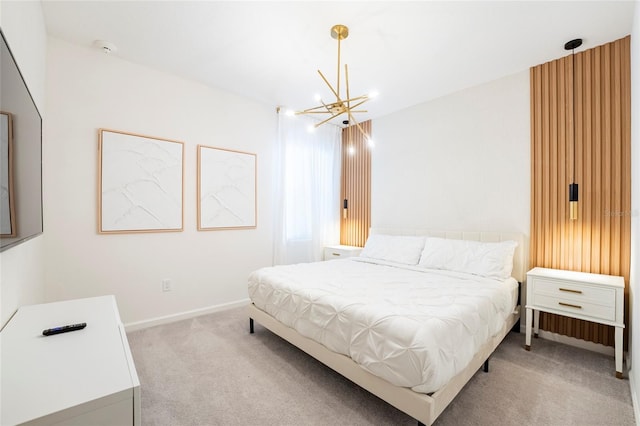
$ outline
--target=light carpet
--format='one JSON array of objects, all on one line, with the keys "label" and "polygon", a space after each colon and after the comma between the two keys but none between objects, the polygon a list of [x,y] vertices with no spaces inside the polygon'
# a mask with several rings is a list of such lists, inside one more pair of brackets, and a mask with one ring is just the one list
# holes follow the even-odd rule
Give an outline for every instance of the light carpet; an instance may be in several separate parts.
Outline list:
[{"label": "light carpet", "polygon": [[[128,333],[128,337],[141,385],[142,425],[416,425],[417,421],[364,390],[257,324],[253,335],[248,333],[248,318],[243,307]],[[524,335],[511,332],[491,357],[489,373],[478,371],[433,425],[635,425],[628,379],[615,379],[615,358],[542,339],[534,339],[531,353],[523,349]]]}]

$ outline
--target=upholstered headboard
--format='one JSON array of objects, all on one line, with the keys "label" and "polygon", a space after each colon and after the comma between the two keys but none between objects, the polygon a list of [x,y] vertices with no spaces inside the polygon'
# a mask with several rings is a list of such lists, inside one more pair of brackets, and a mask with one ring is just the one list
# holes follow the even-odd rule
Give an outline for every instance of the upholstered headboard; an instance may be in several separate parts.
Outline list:
[{"label": "upholstered headboard", "polygon": [[518,244],[514,254],[512,276],[522,283],[525,281],[526,277],[528,258],[527,254],[528,250],[526,243],[524,234],[516,232],[498,232],[476,231],[444,231],[424,229],[396,228],[370,228],[370,234],[404,235],[423,236],[428,236],[449,239],[469,240],[485,242],[516,241]]}]

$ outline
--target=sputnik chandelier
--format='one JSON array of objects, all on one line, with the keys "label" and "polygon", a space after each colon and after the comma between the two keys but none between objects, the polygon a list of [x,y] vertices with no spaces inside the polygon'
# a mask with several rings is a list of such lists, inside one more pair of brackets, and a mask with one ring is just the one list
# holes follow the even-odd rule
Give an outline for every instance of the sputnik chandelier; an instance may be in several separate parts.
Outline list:
[{"label": "sputnik chandelier", "polygon": [[322,105],[296,112],[296,115],[305,114],[329,114],[329,117],[317,123],[314,127],[316,128],[343,114],[347,114],[349,120],[344,120],[342,124],[351,124],[356,125],[362,134],[368,139],[369,137],[361,126],[356,120],[353,114],[367,112],[367,110],[362,110],[356,109],[372,97],[369,95],[363,95],[351,98],[349,90],[348,68],[346,63],[344,66],[346,93],[346,98],[342,98],[340,92],[340,80],[341,63],[340,52],[341,40],[347,39],[349,32],[348,28],[344,25],[338,24],[331,27],[331,37],[338,40],[337,80],[336,87],[332,86],[320,70],[318,72],[323,80],[330,89],[335,97],[335,102],[330,103],[326,103],[320,100]]}]

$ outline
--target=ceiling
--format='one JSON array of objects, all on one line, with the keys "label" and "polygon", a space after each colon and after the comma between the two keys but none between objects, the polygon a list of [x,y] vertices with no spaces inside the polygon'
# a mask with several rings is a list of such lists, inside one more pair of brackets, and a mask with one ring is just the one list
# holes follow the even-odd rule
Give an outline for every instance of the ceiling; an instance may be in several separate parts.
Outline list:
[{"label": "ceiling", "polygon": [[[626,36],[631,32],[634,2],[630,1],[468,1],[375,1],[371,2],[287,1],[63,1],[43,0],[43,6],[48,35],[88,48],[97,40],[107,40],[117,47],[114,56],[233,92],[266,104],[298,110],[316,106],[314,95],[319,94],[326,103],[335,100],[317,72],[322,71],[332,85],[336,85],[337,41],[330,36],[330,29],[335,23],[349,26],[349,37],[341,43],[342,63],[348,64],[351,96],[364,95],[375,89],[380,95],[364,105],[369,112],[356,115],[358,121],[382,116],[459,90],[526,70],[530,67],[568,54],[563,47],[565,42],[578,37],[585,39],[580,51]],[[344,79],[340,89],[344,95]]]}]

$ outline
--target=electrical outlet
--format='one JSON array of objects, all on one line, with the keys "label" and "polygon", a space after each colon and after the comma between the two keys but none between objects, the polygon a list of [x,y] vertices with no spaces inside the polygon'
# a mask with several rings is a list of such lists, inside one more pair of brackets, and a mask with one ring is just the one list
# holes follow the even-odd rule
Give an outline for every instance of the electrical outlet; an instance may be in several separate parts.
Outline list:
[{"label": "electrical outlet", "polygon": [[171,280],[169,279],[163,279],[162,282],[162,290],[165,292],[171,291],[172,287],[171,286]]}]

